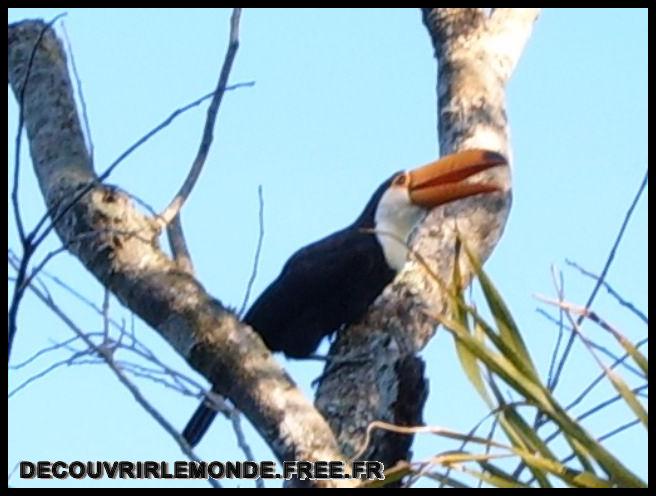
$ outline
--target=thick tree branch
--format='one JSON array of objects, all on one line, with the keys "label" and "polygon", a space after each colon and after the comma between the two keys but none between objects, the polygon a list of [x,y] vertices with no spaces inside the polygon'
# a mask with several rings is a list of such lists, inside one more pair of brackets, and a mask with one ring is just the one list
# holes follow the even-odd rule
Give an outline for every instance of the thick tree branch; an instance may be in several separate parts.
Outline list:
[{"label": "thick tree branch", "polygon": [[[404,426],[420,424],[428,387],[423,375],[424,364],[416,355],[434,334],[437,325],[426,315],[446,312],[446,300],[439,287],[419,261],[410,259],[403,270],[372,306],[361,323],[339,333],[330,353],[338,358],[361,355],[363,359],[338,367],[328,367],[319,387],[315,403],[331,425],[345,454],[353,457],[365,437],[368,425],[373,421],[382,421]],[[423,9],[423,18],[432,40],[438,62],[438,129],[442,155],[468,148],[487,148],[510,156],[507,120],[505,108],[505,87],[530,32],[537,13],[536,9],[511,11],[499,8],[489,17],[483,9]],[[456,239],[458,233],[481,260],[487,258],[501,236],[511,204],[511,184],[509,168],[495,168],[486,172],[493,181],[503,186],[504,192],[469,198],[433,209],[411,239],[411,247],[439,278],[450,281],[457,256]],[[362,458],[382,460],[387,466],[409,457],[411,436],[387,432],[376,432]],[[459,259],[460,273],[468,280],[472,273],[463,259]]]},{"label": "thick tree branch", "polygon": [[[142,214],[135,208],[129,195],[115,187],[100,183],[91,166],[74,101],[62,46],[52,32],[48,31],[39,45],[25,90],[23,110],[33,164],[46,205],[56,219],[59,215],[58,206],[67,206],[67,201],[86,188],[90,190],[64,212],[54,226],[66,247],[80,259],[87,269],[124,304],[160,333],[187,361],[243,412],[258,430],[280,460],[341,460],[342,456],[328,425],[297,388],[252,330],[238,321],[219,301],[211,297],[197,280],[182,271],[158,247],[158,222]],[[9,81],[16,96],[22,92],[31,49],[44,25],[42,21],[25,21],[8,27],[8,57]],[[86,237],[84,242],[76,241],[82,233]]]}]

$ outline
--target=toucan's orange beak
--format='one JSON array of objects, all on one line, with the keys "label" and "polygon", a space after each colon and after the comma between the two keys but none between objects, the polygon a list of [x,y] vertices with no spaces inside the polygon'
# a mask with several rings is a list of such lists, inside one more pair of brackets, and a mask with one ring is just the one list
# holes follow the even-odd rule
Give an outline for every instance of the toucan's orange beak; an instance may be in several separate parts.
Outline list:
[{"label": "toucan's orange beak", "polygon": [[488,193],[503,190],[499,185],[488,182],[473,183],[465,181],[466,179],[484,170],[497,166],[507,166],[507,161],[504,156],[496,152],[478,149],[464,151],[446,156],[439,160],[408,172],[409,183],[408,188],[411,201],[415,204],[426,208],[430,208],[459,199],[483,193]]}]

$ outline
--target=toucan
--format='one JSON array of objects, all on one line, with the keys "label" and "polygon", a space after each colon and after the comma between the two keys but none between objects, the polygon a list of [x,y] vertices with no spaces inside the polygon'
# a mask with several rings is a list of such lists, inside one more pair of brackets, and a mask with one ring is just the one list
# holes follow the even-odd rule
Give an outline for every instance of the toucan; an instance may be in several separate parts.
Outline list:
[{"label": "toucan", "polygon": [[[474,180],[477,174],[492,167],[507,166],[507,160],[503,155],[489,150],[473,149],[452,154],[413,170],[395,173],[378,187],[360,215],[351,225],[296,251],[285,264],[280,274],[250,307],[243,320],[259,334],[266,345],[273,352],[282,352],[289,358],[306,358],[313,354],[323,338],[342,327],[358,321],[370,305],[403,267],[407,258],[407,241],[416,224],[434,207],[470,196],[498,192],[503,188],[492,180]],[[194,447],[200,440],[216,415],[216,411],[204,402],[198,408],[183,431],[183,437]]]}]

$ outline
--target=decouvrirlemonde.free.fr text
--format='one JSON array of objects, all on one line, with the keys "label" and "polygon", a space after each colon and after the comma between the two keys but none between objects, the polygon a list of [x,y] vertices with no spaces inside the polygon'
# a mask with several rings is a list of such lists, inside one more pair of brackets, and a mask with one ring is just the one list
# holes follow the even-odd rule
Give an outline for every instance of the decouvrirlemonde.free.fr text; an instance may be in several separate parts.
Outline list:
[{"label": "decouvrirlemonde.free.fr text", "polygon": [[377,461],[354,461],[349,464],[337,461],[286,461],[281,464],[281,471],[277,471],[276,463],[272,461],[255,462],[251,461],[212,461],[208,462],[180,461],[171,462],[161,461],[35,461],[20,461],[20,477],[26,479],[82,479],[86,478],[97,479],[107,478],[114,479],[239,479],[285,479],[297,478],[302,480],[341,479],[384,480],[384,465]]}]

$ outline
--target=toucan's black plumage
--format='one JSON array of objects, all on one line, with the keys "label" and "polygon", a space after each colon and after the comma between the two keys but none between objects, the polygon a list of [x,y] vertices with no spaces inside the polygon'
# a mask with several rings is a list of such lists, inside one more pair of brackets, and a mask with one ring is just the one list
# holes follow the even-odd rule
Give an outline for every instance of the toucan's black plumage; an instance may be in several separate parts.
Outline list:
[{"label": "toucan's black plumage", "polygon": [[[393,175],[378,188],[357,220],[348,227],[297,251],[286,263],[277,279],[273,281],[248,310],[243,321],[259,333],[264,342],[271,351],[283,351],[287,357],[303,358],[313,353],[324,337],[343,325],[356,321],[395,276],[396,271],[387,265],[384,255],[373,232],[365,231],[374,228],[374,216],[380,198],[389,187]],[[196,446],[218,413],[203,402],[197,409],[183,432],[183,436],[191,446]]]},{"label": "toucan's black plumage", "polygon": [[[499,190],[496,185],[466,182],[468,177],[493,166],[505,164],[505,158],[496,153],[482,150],[471,150],[446,157],[416,170],[394,174],[379,186],[360,215],[353,224],[297,251],[286,263],[277,279],[272,282],[249,309],[243,320],[261,336],[270,351],[282,351],[287,357],[304,358],[313,353],[323,338],[341,327],[358,321],[374,300],[393,279],[405,261],[406,253],[403,243],[417,222],[429,208],[464,197]],[[217,413],[203,402],[196,411],[182,434],[192,446],[198,443]]]},{"label": "toucan's black plumage", "polygon": [[269,349],[273,351],[282,351],[290,358],[303,358],[313,353],[323,338],[345,324],[349,324],[360,318],[368,307],[397,273],[387,263],[374,233],[365,231],[374,229],[374,215],[380,198],[389,187],[394,176],[387,180],[378,188],[362,213],[355,222],[348,227],[299,250],[288,260],[277,279],[273,281],[250,308],[244,318],[245,322],[258,332]]}]

